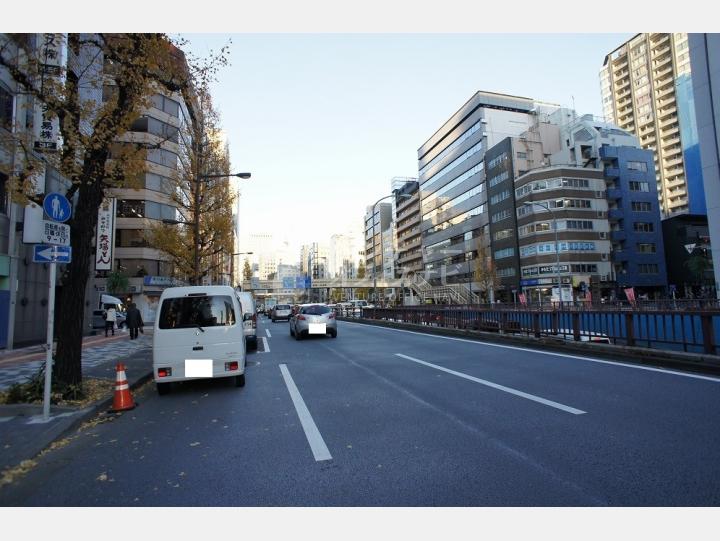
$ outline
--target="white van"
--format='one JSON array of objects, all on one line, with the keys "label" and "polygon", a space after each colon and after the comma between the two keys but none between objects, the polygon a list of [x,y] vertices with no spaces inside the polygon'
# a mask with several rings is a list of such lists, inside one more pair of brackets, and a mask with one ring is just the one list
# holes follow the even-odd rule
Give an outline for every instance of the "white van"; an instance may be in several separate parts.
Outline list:
[{"label": "white van", "polygon": [[257,313],[255,300],[253,294],[250,292],[236,291],[236,293],[240,301],[243,313],[243,322],[242,320],[246,342],[246,346],[247,350],[253,350],[257,349]]},{"label": "white van", "polygon": [[168,393],[172,382],[203,378],[234,377],[234,385],[242,388],[245,384],[246,350],[242,321],[243,317],[242,308],[233,288],[229,286],[193,286],[166,288],[161,296],[154,328],[153,345],[153,373],[159,394]]}]

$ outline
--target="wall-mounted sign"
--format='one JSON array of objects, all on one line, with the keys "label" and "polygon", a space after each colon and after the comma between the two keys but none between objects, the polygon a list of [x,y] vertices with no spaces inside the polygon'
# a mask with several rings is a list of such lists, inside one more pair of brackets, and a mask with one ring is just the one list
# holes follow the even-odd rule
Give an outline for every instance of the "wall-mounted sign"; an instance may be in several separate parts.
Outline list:
[{"label": "wall-mounted sign", "polygon": [[[38,59],[42,69],[41,81],[42,91],[45,95],[55,94],[57,90],[57,85],[62,83],[64,78],[63,69],[65,65],[67,56],[67,35],[60,33],[43,33],[38,35]],[[35,135],[34,148],[39,151],[58,151],[60,133],[59,120],[56,114],[49,109],[47,103],[38,101],[35,108],[34,135]]]},{"label": "wall-mounted sign", "polygon": [[114,241],[114,226],[116,201],[113,197],[112,199],[105,199],[98,210],[98,220],[96,232],[96,243],[95,266],[95,270],[111,270]]}]

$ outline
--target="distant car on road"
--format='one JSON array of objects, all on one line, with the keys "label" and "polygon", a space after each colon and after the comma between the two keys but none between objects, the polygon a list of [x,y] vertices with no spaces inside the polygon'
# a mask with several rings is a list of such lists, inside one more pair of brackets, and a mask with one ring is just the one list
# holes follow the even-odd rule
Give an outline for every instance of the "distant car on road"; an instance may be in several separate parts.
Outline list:
[{"label": "distant car on road", "polygon": [[273,323],[279,320],[284,320],[289,321],[292,314],[292,310],[290,305],[286,304],[276,304],[272,309],[270,316]]},{"label": "distant car on road", "polygon": [[334,312],[328,306],[321,304],[305,304],[300,306],[298,311],[290,318],[290,335],[299,340],[310,335],[325,335],[329,334],[333,338],[337,338],[337,323]]},{"label": "distant car on road", "polygon": [[249,351],[257,349],[257,312],[255,300],[253,294],[249,292],[235,292],[240,302],[242,310],[243,325],[247,349]]}]

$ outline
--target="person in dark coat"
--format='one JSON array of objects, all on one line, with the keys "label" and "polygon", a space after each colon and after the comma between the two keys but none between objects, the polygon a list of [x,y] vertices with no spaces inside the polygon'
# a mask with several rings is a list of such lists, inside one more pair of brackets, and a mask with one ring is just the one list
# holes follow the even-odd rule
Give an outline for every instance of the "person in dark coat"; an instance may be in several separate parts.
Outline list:
[{"label": "person in dark coat", "polygon": [[141,314],[135,303],[131,303],[127,311],[126,318],[126,324],[129,330],[130,334],[130,340],[138,338],[138,329],[142,332],[142,328],[144,325]]}]

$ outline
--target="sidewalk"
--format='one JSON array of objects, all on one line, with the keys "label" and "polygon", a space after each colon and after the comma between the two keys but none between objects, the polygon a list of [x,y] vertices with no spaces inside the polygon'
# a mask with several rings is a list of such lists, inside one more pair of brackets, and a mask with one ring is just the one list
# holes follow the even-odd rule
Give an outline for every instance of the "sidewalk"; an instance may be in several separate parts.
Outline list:
[{"label": "sidewalk", "polygon": [[[24,460],[31,459],[57,439],[101,411],[110,409],[113,394],[82,409],[51,406],[49,421],[44,421],[42,417],[43,404],[0,405],[0,471],[17,465]],[[131,341],[127,332],[116,333],[116,337],[92,336],[84,338],[82,356],[83,378],[97,378],[115,381],[116,374],[115,367],[119,361],[126,365],[126,373],[131,390],[152,377],[151,328],[145,327],[145,334]],[[44,362],[45,355],[43,346],[35,346],[0,356],[0,389],[4,389],[18,381],[24,381],[25,376],[33,374]]]}]

